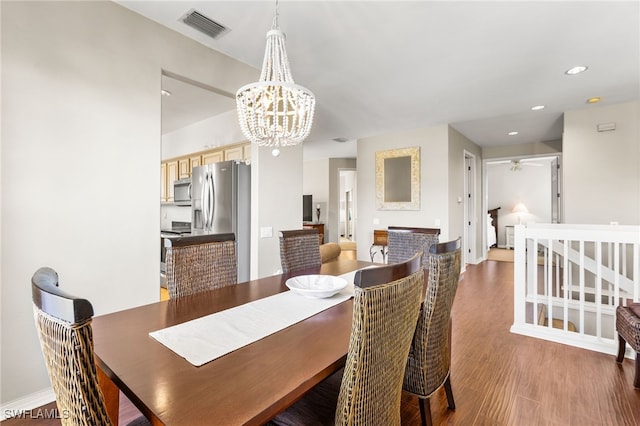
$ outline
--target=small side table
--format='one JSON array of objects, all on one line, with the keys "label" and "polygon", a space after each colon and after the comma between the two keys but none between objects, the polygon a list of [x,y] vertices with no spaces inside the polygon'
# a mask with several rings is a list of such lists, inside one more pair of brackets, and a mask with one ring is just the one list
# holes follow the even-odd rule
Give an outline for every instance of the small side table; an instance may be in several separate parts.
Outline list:
[{"label": "small side table", "polygon": [[506,225],[505,228],[505,248],[508,249],[513,249],[514,247],[514,225]]},{"label": "small side table", "polygon": [[375,253],[379,252],[374,248],[380,247],[379,251],[381,254],[383,263],[386,263],[387,247],[387,241],[388,235],[386,230],[374,230],[374,237],[372,246],[370,248],[370,252],[371,262],[374,262]]}]

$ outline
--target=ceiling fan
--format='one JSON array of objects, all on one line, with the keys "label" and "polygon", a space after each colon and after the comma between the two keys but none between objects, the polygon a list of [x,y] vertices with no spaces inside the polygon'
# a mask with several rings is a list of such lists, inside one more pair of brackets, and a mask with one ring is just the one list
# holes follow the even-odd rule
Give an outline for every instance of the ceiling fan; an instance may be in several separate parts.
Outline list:
[{"label": "ceiling fan", "polygon": [[529,159],[525,158],[524,159],[520,159],[502,160],[488,163],[492,165],[505,164],[510,164],[510,170],[515,172],[516,171],[521,171],[523,166],[541,167],[545,165],[536,161],[539,159],[531,158]]}]

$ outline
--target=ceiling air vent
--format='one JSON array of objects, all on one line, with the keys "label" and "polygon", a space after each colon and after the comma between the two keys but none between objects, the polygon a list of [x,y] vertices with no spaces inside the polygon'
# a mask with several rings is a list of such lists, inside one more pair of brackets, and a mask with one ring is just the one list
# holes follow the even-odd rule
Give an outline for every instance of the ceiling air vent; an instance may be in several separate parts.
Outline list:
[{"label": "ceiling air vent", "polygon": [[192,9],[183,16],[180,20],[195,29],[209,36],[215,40],[225,34],[229,29],[193,9]]}]

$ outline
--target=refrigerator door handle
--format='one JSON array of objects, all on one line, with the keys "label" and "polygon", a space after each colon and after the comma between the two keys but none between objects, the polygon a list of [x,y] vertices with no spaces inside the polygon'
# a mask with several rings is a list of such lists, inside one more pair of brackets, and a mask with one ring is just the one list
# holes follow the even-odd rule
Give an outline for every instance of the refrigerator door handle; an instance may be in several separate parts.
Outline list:
[{"label": "refrigerator door handle", "polygon": [[213,226],[213,222],[215,205],[215,196],[214,185],[213,174],[209,174],[209,197],[208,201],[209,203],[208,210],[208,214],[209,230],[211,230]]},{"label": "refrigerator door handle", "polygon": [[208,171],[204,177],[201,197],[202,207],[202,213],[203,229],[207,229],[208,212],[207,214],[208,202],[207,198],[208,196],[208,192],[207,188],[208,182]]}]

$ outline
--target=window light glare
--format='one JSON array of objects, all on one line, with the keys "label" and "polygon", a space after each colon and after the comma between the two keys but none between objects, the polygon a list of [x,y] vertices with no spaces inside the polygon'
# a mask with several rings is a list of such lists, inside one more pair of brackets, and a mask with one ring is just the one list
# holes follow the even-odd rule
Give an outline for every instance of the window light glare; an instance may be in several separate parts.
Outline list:
[{"label": "window light glare", "polygon": [[545,108],[545,106],[543,105],[538,105],[531,107],[531,110],[534,111],[541,110]]},{"label": "window light glare", "polygon": [[583,72],[587,70],[589,68],[586,66],[576,66],[572,68],[571,68],[566,71],[565,70],[565,74],[570,75],[575,75]]},{"label": "window light glare", "polygon": [[514,136],[518,134],[520,132],[514,131],[512,131],[507,134],[510,136]]}]

